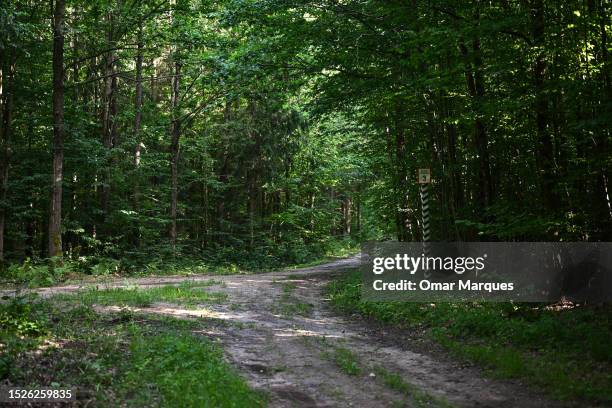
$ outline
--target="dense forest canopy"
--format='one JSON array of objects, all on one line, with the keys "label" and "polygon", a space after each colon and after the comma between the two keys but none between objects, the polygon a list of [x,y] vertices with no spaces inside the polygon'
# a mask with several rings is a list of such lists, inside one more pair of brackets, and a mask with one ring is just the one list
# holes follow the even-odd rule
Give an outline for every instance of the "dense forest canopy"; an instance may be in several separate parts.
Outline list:
[{"label": "dense forest canopy", "polygon": [[240,261],[255,253],[264,263],[302,262],[340,238],[422,240],[417,173],[419,167],[432,167],[431,201],[433,240],[612,240],[612,205],[610,201],[612,104],[610,44],[612,6],[608,0],[393,1],[185,0],[54,0],[53,5],[35,0],[8,0],[0,8],[0,139],[0,259],[8,263],[59,256],[75,260],[97,256],[138,261],[152,257],[207,256]]}]

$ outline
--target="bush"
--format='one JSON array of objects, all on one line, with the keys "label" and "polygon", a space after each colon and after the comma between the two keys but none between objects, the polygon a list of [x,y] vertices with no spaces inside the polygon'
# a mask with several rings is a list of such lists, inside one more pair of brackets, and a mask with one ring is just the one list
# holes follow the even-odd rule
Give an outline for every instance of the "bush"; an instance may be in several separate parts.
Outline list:
[{"label": "bush", "polygon": [[10,374],[13,367],[13,361],[17,353],[33,347],[39,343],[39,342],[47,332],[45,323],[42,315],[34,308],[30,297],[18,296],[11,298],[6,296],[2,298],[6,303],[0,304],[0,342],[1,346],[0,361],[0,379],[6,379]]}]

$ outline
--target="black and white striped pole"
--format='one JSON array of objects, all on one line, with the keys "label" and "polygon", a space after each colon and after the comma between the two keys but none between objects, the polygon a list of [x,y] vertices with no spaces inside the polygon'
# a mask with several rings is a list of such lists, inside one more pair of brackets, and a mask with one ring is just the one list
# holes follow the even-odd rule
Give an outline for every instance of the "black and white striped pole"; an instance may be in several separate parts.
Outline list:
[{"label": "black and white striped pole", "polygon": [[429,255],[430,250],[429,245],[431,237],[430,225],[429,202],[429,185],[431,182],[431,168],[420,168],[418,171],[418,182],[420,186],[420,193],[422,208],[422,231],[423,251],[426,256]]}]

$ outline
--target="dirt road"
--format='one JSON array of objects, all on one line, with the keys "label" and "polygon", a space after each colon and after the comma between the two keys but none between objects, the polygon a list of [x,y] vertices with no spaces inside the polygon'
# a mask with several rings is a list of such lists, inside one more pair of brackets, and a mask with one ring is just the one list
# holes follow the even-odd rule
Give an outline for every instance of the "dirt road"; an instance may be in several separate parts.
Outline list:
[{"label": "dirt road", "polygon": [[[323,288],[329,277],[357,266],[358,258],[350,258],[319,266],[289,271],[249,275],[213,276],[218,283],[202,289],[229,294],[229,301],[194,309],[185,309],[175,305],[158,303],[136,311],[188,317],[207,317],[219,323],[204,326],[201,333],[222,343],[228,359],[243,375],[253,387],[268,392],[272,407],[321,407],[454,406],[477,407],[547,407],[560,405],[545,399],[518,384],[487,379],[476,369],[452,360],[436,351],[410,346],[410,341],[400,341],[398,333],[385,333],[360,320],[339,316],[329,308],[323,294]],[[209,280],[211,276],[147,278],[113,282],[99,287],[150,286]],[[37,290],[43,296],[79,290],[79,285]],[[398,386],[398,377],[404,385]],[[100,311],[112,309],[99,307]]]}]

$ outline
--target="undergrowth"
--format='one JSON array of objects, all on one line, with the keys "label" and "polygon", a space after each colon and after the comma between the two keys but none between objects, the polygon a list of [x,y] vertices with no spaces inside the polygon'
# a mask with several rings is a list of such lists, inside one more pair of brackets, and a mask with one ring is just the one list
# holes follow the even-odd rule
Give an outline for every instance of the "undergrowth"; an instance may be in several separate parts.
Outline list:
[{"label": "undergrowth", "polygon": [[74,302],[68,308],[65,301],[40,300],[33,298],[18,297],[0,304],[0,382],[24,388],[54,387],[75,389],[80,405],[95,406],[227,407],[250,406],[256,407],[265,405],[265,396],[251,390],[246,383],[223,358],[223,351],[215,342],[199,334],[203,328],[212,323],[206,320],[180,320],[168,317],[150,315],[144,316],[125,310],[116,313],[98,314],[89,304]]},{"label": "undergrowth", "polygon": [[327,292],[335,308],[346,313],[356,313],[393,326],[413,329],[417,328],[458,357],[466,359],[486,367],[491,375],[504,378],[520,378],[546,390],[553,396],[563,400],[580,399],[612,404],[612,349],[609,345],[612,338],[612,309],[609,305],[597,307],[581,307],[565,310],[554,310],[538,304],[488,303],[438,303],[370,302],[361,300],[361,276],[356,272],[330,283]]},{"label": "undergrowth", "polygon": [[67,255],[63,258],[39,259],[27,259],[4,266],[0,265],[0,283],[7,287],[25,287],[34,288],[81,281],[98,281],[119,276],[147,276],[213,274],[220,275],[242,273],[264,272],[286,268],[304,267],[327,261],[331,258],[347,256],[357,251],[357,244],[351,240],[330,240],[304,245],[283,245],[256,247],[249,249],[245,247],[220,247],[201,251],[197,254],[180,252],[173,254],[166,251],[152,252],[128,252],[112,254],[82,255]]}]

